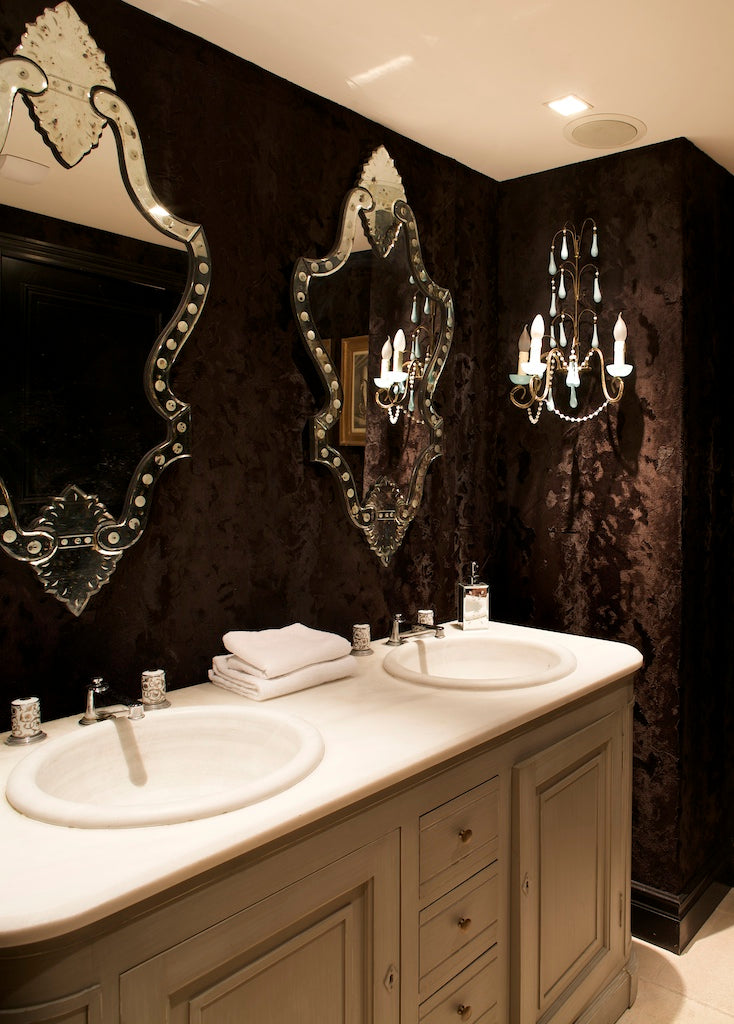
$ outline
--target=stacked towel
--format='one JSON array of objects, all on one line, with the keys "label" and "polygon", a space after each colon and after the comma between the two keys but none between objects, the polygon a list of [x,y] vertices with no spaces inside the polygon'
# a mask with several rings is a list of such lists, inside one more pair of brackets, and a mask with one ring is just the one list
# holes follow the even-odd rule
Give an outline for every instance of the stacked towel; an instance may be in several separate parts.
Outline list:
[{"label": "stacked towel", "polygon": [[255,700],[265,700],[348,676],[354,673],[354,660],[350,657],[351,645],[347,640],[337,635],[312,629],[301,624],[294,624],[284,628],[259,631],[232,631],[224,635],[223,644],[230,654],[214,656],[209,678],[213,683],[231,691]]}]

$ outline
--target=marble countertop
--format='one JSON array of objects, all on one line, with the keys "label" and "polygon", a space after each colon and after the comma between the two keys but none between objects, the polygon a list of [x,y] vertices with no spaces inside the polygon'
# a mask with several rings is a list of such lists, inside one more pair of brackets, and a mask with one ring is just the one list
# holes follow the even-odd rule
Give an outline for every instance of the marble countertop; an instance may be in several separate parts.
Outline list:
[{"label": "marble countertop", "polygon": [[[387,652],[384,640],[373,642],[373,657],[355,658],[355,676],[262,703],[309,721],[321,731],[325,746],[324,758],[311,774],[287,790],[246,808],[190,822],[145,828],[77,829],[37,822],[15,811],[4,798],[0,804],[1,863],[0,948],[10,948],[58,937],[121,910],[354,803],[505,734],[582,697],[592,694],[641,667],[642,655],[628,645],[495,623],[483,635],[555,641],[570,650],[577,659],[576,669],[563,679],[524,689],[484,692],[450,692],[400,681],[387,674],[381,665]],[[247,700],[206,682],[169,693],[174,707],[240,705]],[[6,746],[0,734],[0,776],[3,786],[16,763],[35,748]],[[51,741],[78,728],[78,716],[42,724]],[[446,626],[451,635],[463,635],[452,625]]]}]

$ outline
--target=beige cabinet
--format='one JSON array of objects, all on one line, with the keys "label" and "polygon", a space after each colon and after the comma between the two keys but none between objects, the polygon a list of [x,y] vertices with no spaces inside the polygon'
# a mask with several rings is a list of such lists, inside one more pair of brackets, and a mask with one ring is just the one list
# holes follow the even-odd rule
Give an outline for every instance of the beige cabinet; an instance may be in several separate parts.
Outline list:
[{"label": "beige cabinet", "polygon": [[499,901],[498,896],[500,826],[500,779],[493,778],[420,815],[419,824],[419,965],[420,1024],[439,1024],[444,1021],[495,1019],[500,993],[497,974]]},{"label": "beige cabinet", "polygon": [[102,1013],[101,989],[99,985],[95,985],[90,988],[57,999],[53,999],[15,1010],[0,1010],[0,1021],[15,1024],[104,1024]]},{"label": "beige cabinet", "polygon": [[571,1024],[617,974],[627,958],[628,843],[629,765],[625,752],[625,714],[620,709],[515,765],[513,772],[513,1009],[513,1024]]},{"label": "beige cabinet", "polygon": [[[628,914],[631,813],[631,680],[626,680],[597,697],[556,712],[458,756],[305,830],[299,837],[287,836],[266,850],[254,850],[140,906],[38,949],[9,950],[0,955],[0,1024],[243,1024],[460,1024],[613,1024],[634,998]],[[491,713],[490,701],[478,711]]]},{"label": "beige cabinet", "polygon": [[120,1022],[124,1024],[159,1021],[174,1024],[234,1024],[248,1019],[263,1024],[399,1024],[398,968],[399,948],[399,835],[394,833],[337,861],[124,973],[120,980]]}]

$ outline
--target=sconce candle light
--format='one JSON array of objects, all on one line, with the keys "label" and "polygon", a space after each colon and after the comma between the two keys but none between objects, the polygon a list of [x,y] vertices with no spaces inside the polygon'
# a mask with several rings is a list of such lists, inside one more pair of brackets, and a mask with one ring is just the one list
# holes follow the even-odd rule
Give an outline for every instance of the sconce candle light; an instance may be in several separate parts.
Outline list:
[{"label": "sconce candle light", "polygon": [[[596,416],[609,404],[619,403],[624,389],[624,379],[634,367],[626,361],[627,328],[620,312],[613,330],[614,342],[614,361],[606,366],[598,335],[598,312],[585,304],[584,281],[592,278],[592,300],[597,308],[602,299],[598,268],[592,261],[582,265],[584,232],[591,230],[590,256],[594,259],[599,255],[597,225],[588,217],[578,233],[572,224],[567,224],[555,234],[551,245],[548,269],[551,279],[550,317],[548,334],[542,314],[536,314],[529,331],[526,325],[519,338],[517,372],[509,375],[514,386],[510,395],[511,402],[519,408],[527,410],[530,421],[536,425],[544,405],[562,419],[571,422],[583,422]],[[603,399],[593,411],[584,415],[574,414],[579,405],[577,391],[581,386],[582,375],[592,371],[594,359],[597,364]],[[554,397],[554,380],[558,374],[564,374],[568,395],[559,408]],[[560,236],[560,263],[556,264],[556,246]],[[582,331],[585,335],[586,352],[582,356]],[[541,352],[546,339],[549,347],[546,353]],[[566,403],[572,413],[563,412]]]}]

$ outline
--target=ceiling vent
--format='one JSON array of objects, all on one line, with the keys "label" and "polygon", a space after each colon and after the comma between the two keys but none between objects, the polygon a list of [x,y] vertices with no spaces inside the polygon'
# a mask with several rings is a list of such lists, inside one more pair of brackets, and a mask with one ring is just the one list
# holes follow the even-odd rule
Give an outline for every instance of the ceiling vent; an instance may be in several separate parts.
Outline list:
[{"label": "ceiling vent", "polygon": [[638,141],[645,135],[647,128],[643,122],[629,115],[615,114],[600,114],[596,113],[574,119],[567,123],[564,129],[564,137],[574,144],[593,149],[621,149]]}]

